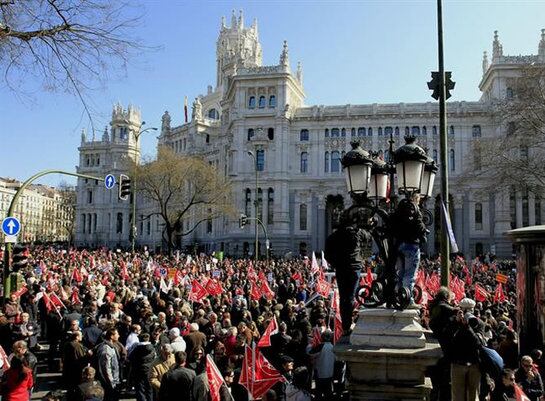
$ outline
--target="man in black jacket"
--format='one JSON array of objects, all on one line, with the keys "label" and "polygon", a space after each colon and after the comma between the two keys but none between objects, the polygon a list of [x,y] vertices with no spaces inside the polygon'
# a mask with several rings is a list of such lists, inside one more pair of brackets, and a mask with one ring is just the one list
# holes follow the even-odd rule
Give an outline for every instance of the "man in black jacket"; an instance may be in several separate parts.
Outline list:
[{"label": "man in black jacket", "polygon": [[147,332],[140,335],[140,341],[134,348],[129,356],[129,358],[131,369],[131,375],[132,381],[135,387],[136,399],[138,401],[152,401],[152,388],[148,377],[151,369],[151,366],[156,357],[155,347],[150,343],[150,336]]},{"label": "man in black jacket", "polygon": [[162,377],[159,393],[159,401],[174,401],[183,400],[192,401],[192,390],[196,376],[195,372],[185,367],[187,357],[185,351],[179,351],[175,353],[175,359],[176,365]]}]

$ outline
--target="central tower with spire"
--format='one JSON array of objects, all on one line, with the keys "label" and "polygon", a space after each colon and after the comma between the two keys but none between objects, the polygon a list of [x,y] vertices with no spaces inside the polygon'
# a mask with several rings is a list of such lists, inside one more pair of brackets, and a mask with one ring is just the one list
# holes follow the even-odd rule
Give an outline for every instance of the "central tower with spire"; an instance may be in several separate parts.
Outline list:
[{"label": "central tower with spire", "polygon": [[231,20],[231,25],[227,27],[225,17],[222,18],[220,34],[217,43],[217,88],[225,87],[228,77],[236,74],[237,68],[244,67],[254,67],[262,65],[262,50],[258,35],[257,19],[255,19],[250,27],[244,28],[244,17],[241,9],[238,19],[233,9]]}]

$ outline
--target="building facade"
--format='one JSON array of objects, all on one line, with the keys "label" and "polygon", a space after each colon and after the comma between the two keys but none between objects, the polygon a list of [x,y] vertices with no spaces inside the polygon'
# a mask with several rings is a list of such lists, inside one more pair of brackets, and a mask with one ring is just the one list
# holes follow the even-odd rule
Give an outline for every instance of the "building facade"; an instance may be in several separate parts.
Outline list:
[{"label": "building facade", "polygon": [[[390,136],[401,146],[405,134],[415,134],[421,146],[428,149],[430,157],[438,161],[439,143],[438,127],[439,111],[436,102],[326,106],[305,104],[305,91],[301,63],[292,71],[287,42],[282,45],[278,65],[263,66],[257,22],[245,27],[242,11],[238,17],[233,14],[229,25],[222,19],[216,50],[217,62],[216,85],[194,99],[190,121],[180,126],[171,126],[170,113],[164,112],[158,145],[167,145],[180,155],[198,155],[204,157],[233,183],[234,199],[241,213],[255,218],[254,202],[257,201],[257,216],[265,225],[272,250],[277,256],[287,252],[302,253],[322,249],[327,236],[331,231],[333,211],[350,204],[340,162],[354,138],[362,142],[362,147],[380,152],[388,159]],[[504,56],[497,32],[494,37],[492,58],[490,62],[485,51],[482,67],[481,99],[477,101],[448,102],[448,143],[449,175],[455,179],[462,175],[469,159],[475,160],[475,149],[482,138],[502,135],[504,128],[492,119],[493,101],[507,96],[509,81],[522,67],[531,63],[545,63],[545,29],[539,43],[537,56]],[[532,197],[525,200],[523,194],[494,193],[478,196],[477,183],[462,186],[451,185],[449,199],[454,229],[460,250],[469,256],[491,251],[502,257],[511,256],[511,245],[504,233],[513,227],[542,223],[543,205]],[[78,184],[77,238],[79,245],[128,245],[130,202],[121,203],[107,195],[103,187],[80,180]],[[120,158],[139,158],[139,144],[134,141],[134,133],[139,130],[140,116],[115,106],[110,140],[105,132],[102,142],[82,138],[79,172],[115,172]],[[254,222],[240,230],[237,218],[224,217],[216,220],[179,240],[179,246],[197,244],[207,251],[220,250],[233,255],[248,255],[254,252]],[[162,225],[159,219],[143,220],[152,206],[137,198],[137,243],[155,248],[162,243]],[[426,205],[436,215],[426,252],[433,254],[439,250],[438,236],[439,202],[431,198]],[[105,163],[92,165],[93,155]],[[119,135],[120,130],[125,130],[125,138]]]},{"label": "building facade", "polygon": [[[21,223],[21,231],[18,237],[19,242],[72,242],[75,225],[74,217],[75,209],[75,190],[69,188],[59,189],[42,185],[29,185],[20,196],[14,211],[14,217],[18,218]],[[0,216],[7,216],[9,207],[16,192],[21,187],[22,183],[16,180],[7,178],[0,178]],[[3,240],[3,233],[0,233],[0,240]]]}]

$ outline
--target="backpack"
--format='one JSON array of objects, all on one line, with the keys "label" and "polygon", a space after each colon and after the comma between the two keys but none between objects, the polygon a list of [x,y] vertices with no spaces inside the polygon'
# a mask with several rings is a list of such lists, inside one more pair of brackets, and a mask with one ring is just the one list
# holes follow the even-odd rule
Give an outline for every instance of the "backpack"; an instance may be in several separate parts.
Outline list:
[{"label": "backpack", "polygon": [[497,380],[501,378],[503,367],[504,369],[504,363],[502,357],[494,350],[488,347],[482,346],[479,351],[480,361],[480,366],[482,370],[490,375],[492,379]]}]

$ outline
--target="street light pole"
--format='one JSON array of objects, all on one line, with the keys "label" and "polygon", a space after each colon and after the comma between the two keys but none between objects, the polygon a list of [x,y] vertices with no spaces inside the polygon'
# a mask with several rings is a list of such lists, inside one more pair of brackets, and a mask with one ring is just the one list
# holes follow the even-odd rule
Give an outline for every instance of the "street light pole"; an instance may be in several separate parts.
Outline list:
[{"label": "street light pole", "polygon": [[[134,253],[135,249],[135,241],[137,232],[136,221],[136,185],[137,187],[136,173],[139,163],[140,158],[136,156],[135,161],[135,169],[132,180],[132,217],[131,228],[132,232],[131,245],[132,252]],[[158,129],[154,127],[147,128],[142,131],[142,126],[146,124],[146,121],[142,121],[139,132],[134,134],[135,138],[135,146],[137,146],[140,137],[143,133],[151,130],[155,131]]]},{"label": "street light pole", "polygon": [[450,254],[449,233],[448,235],[446,220],[449,214],[448,172],[447,135],[446,95],[443,47],[442,1],[443,0],[437,0],[438,47],[439,89],[439,110],[440,152],[441,190],[441,199],[445,206],[446,210],[446,215],[441,220],[441,284],[448,287],[449,283],[450,263]]},{"label": "street light pole", "polygon": [[[255,175],[255,191],[254,210],[255,218],[258,219],[258,197],[257,199],[258,191],[258,176],[257,159],[256,154],[252,151],[247,151],[248,155],[252,157],[254,163]],[[256,267],[258,262],[259,254],[259,242],[258,225],[256,221],[255,226],[255,245],[254,249],[255,257],[255,261]]]}]

